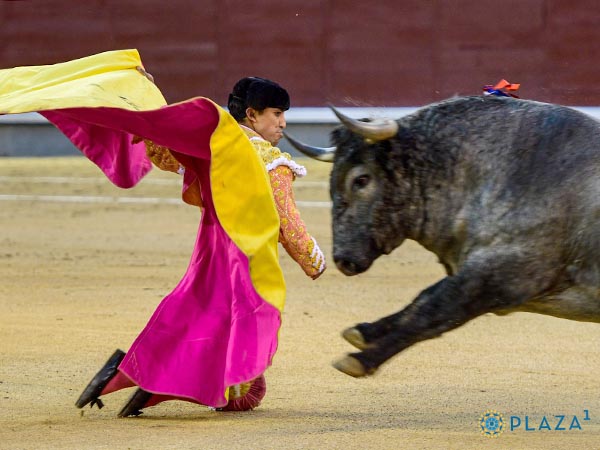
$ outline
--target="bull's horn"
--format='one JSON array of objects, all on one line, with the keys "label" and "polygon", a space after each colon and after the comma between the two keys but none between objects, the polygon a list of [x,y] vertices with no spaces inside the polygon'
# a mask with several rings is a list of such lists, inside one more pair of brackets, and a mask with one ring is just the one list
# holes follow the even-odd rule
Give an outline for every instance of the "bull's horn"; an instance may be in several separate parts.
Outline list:
[{"label": "bull's horn", "polygon": [[361,135],[366,138],[375,141],[379,141],[391,138],[397,134],[399,128],[397,122],[391,119],[377,119],[369,122],[365,122],[350,118],[342,113],[331,104],[329,106],[342,123],[349,129],[354,132]]},{"label": "bull's horn", "polygon": [[284,131],[284,135],[292,145],[295,148],[304,154],[310,157],[321,161],[328,162],[333,162],[334,158],[335,147],[330,147],[326,148],[316,147],[310,146],[299,141],[292,137]]}]

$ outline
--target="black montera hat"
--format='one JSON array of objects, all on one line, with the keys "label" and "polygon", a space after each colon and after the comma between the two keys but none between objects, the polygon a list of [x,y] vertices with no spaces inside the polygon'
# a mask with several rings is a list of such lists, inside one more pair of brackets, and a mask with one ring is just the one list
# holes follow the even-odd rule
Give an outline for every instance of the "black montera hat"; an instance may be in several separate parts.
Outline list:
[{"label": "black montera hat", "polygon": [[235,85],[232,92],[229,96],[228,103],[228,108],[233,117],[240,122],[246,115],[245,111],[249,107],[261,111],[268,107],[288,110],[290,106],[290,99],[287,91],[278,84],[270,80],[258,77],[247,77],[238,81]]}]

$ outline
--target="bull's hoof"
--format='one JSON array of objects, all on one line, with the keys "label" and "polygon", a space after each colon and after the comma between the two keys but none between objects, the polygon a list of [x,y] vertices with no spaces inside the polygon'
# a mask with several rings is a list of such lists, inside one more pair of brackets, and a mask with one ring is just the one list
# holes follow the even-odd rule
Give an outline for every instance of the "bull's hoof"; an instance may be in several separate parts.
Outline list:
[{"label": "bull's hoof", "polygon": [[371,346],[365,341],[361,332],[355,327],[352,327],[347,329],[342,332],[342,336],[345,340],[358,349],[363,350],[368,348]]},{"label": "bull's hoof", "polygon": [[373,374],[376,371],[373,369],[368,369],[359,361],[355,358],[351,356],[346,356],[333,364],[333,367],[342,372],[348,375],[353,377],[358,378]]}]

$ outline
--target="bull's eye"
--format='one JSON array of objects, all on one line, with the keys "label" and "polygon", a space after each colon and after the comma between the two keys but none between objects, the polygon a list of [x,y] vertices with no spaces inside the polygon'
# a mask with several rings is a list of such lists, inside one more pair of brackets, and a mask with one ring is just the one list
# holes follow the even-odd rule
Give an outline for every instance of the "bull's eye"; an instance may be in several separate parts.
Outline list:
[{"label": "bull's eye", "polygon": [[356,190],[361,189],[365,187],[369,184],[371,178],[366,173],[355,178],[353,182],[353,190]]}]

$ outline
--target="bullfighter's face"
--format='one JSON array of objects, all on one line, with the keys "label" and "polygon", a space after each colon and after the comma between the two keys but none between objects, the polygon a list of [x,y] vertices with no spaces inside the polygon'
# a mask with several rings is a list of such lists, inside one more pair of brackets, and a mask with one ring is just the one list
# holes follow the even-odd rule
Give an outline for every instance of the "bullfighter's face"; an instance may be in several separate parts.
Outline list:
[{"label": "bullfighter's face", "polygon": [[251,127],[265,139],[270,142],[273,146],[277,145],[283,136],[282,131],[286,127],[285,112],[281,109],[268,107],[261,111],[258,111],[252,108],[248,108],[247,113],[247,119],[250,123]]}]

